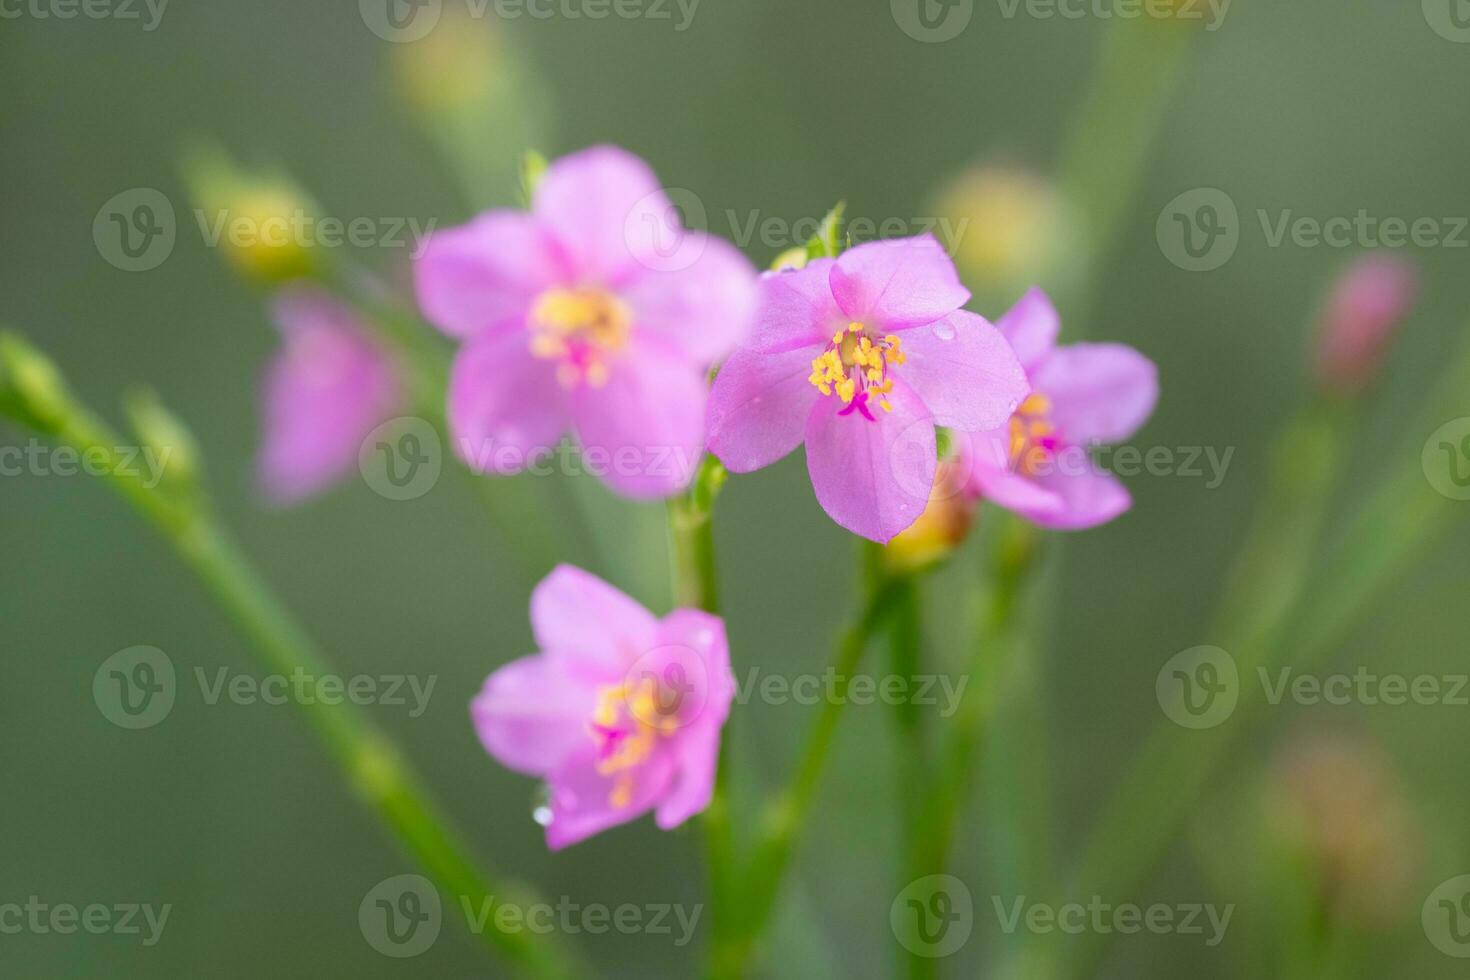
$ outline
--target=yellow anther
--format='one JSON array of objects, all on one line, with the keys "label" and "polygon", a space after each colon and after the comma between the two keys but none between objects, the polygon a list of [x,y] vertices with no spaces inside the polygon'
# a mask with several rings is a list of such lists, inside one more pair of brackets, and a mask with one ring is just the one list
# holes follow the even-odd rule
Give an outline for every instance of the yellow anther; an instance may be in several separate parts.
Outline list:
[{"label": "yellow anther", "polygon": [[844,404],[848,404],[852,402],[856,393],[856,381],[851,378],[845,378],[836,385],[836,391]]},{"label": "yellow anther", "polygon": [[892,412],[892,407],[890,403],[887,399],[883,399],[878,403],[884,412]]}]

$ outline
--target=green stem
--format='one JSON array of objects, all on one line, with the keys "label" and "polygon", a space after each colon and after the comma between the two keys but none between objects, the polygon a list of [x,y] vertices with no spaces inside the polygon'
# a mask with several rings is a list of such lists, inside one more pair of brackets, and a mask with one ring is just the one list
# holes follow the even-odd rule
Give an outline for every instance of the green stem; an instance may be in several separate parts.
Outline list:
[{"label": "green stem", "polygon": [[960,814],[969,796],[984,737],[999,700],[998,695],[1006,687],[1022,643],[1018,630],[1023,594],[1037,560],[1038,540],[1034,530],[1018,520],[1009,519],[1001,530],[992,562],[992,589],[969,670],[972,694],[962,701],[944,740],[944,750],[924,819],[926,848],[923,857],[926,875],[944,871]]},{"label": "green stem", "polygon": [[[10,338],[0,337],[0,360],[48,374],[44,404],[16,414],[89,458],[97,458],[112,485],[163,533],[253,645],[263,665],[271,672],[321,678],[331,674],[312,642],[267,587],[211,513],[191,482],[179,475],[150,487],[118,459],[115,447],[126,444],[88,411],[70,399],[47,363]],[[477,871],[395,746],[372,726],[355,706],[314,696],[299,701],[302,712],[359,796],[378,814],[446,894],[477,903],[486,897],[528,893],[522,886],[489,881]],[[479,934],[487,944],[530,977],[561,978],[575,975],[570,963],[542,937],[523,931],[505,931],[492,919]]]},{"label": "green stem", "polygon": [[808,822],[815,797],[847,698],[847,687],[870,642],[890,614],[897,592],[896,581],[881,571],[881,548],[864,542],[864,599],[857,619],[842,635],[831,664],[835,680],[831,698],[824,702],[804,744],[795,769],[785,788],[768,804],[760,824],[759,835],[745,875],[740,917],[731,938],[720,949],[712,971],[716,980],[735,980],[744,976],[772,910],[797,837]]},{"label": "green stem", "polygon": [[1081,312],[1089,308],[1098,265],[1117,237],[1124,216],[1128,214],[1187,55],[1199,32],[1188,23],[1143,19],[1112,24],[1106,32],[1095,75],[1085,89],[1088,94],[1073,117],[1058,168],[1059,191],[1068,211],[1080,223],[1078,254],[1067,251],[1056,255],[1056,265],[1041,280],[1060,293],[1058,300],[1072,331],[1081,336]]},{"label": "green stem", "polygon": [[[670,564],[675,606],[719,614],[718,577],[711,507],[727,475],[715,457],[707,454],[688,492],[668,503]],[[727,721],[722,735],[711,802],[702,815],[705,840],[712,935],[710,962],[717,960],[728,932],[730,912],[733,908],[733,884],[735,853],[730,797],[731,793],[733,717]]]},{"label": "green stem", "polygon": [[[896,791],[899,803],[900,840],[899,879],[896,891],[901,891],[911,881],[924,876],[924,801],[927,794],[930,770],[928,745],[919,706],[910,698],[894,703]],[[893,609],[888,630],[888,669],[893,677],[916,677],[920,671],[923,644],[921,598],[918,580],[909,575],[894,581]],[[900,947],[898,954],[900,963],[912,977],[930,976],[934,961]]]}]

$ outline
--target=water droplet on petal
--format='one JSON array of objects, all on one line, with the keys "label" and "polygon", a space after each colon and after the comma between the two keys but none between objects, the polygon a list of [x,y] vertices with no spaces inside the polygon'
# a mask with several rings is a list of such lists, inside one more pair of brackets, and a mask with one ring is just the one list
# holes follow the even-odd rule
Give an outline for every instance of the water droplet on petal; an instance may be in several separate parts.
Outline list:
[{"label": "water droplet on petal", "polygon": [[550,803],[551,797],[550,788],[543,783],[537,790],[532,811],[533,820],[542,827],[549,827],[553,821],[553,813]]},{"label": "water droplet on petal", "polygon": [[954,339],[956,335],[955,327],[946,320],[935,324],[933,331],[935,336],[939,339],[945,341],[950,341]]}]

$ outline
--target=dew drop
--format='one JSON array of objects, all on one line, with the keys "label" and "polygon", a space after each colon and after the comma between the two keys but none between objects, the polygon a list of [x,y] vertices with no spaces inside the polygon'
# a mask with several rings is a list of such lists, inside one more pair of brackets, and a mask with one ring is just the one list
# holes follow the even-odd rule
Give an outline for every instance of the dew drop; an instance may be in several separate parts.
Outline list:
[{"label": "dew drop", "polygon": [[553,821],[553,812],[550,804],[551,794],[549,788],[543,783],[538,789],[535,796],[532,812],[533,820],[542,827],[549,827]]},{"label": "dew drop", "polygon": [[945,341],[950,341],[954,339],[957,334],[953,325],[946,321],[941,321],[933,327],[934,335],[939,339]]}]

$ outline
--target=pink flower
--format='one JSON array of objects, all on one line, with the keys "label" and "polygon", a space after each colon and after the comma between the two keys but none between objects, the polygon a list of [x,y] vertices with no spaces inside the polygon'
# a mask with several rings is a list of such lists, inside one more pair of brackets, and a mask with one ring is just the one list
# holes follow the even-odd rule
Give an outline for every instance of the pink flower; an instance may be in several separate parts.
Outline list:
[{"label": "pink flower", "polygon": [[490,675],[471,708],[479,739],[490,754],[511,769],[547,780],[550,792],[546,836],[548,846],[556,851],[653,810],[659,828],[672,829],[708,806],[713,789],[721,732],[735,693],[723,620],[707,613],[680,608],[660,621],[624,594],[589,573],[562,564],[535,588],[531,604],[532,631],[543,652],[511,662]]},{"label": "pink flower", "polygon": [[935,425],[972,431],[1001,425],[1029,391],[1023,371],[1003,337],[983,317],[959,309],[970,298],[943,248],[931,236],[861,244],[835,259],[817,259],[802,269],[768,274],[761,279],[761,304],[752,341],[732,355],[716,377],[708,414],[709,448],[733,472],[748,472],[776,462],[805,441],[809,473],[819,502],[836,523],[869,539],[885,543],[918,519],[928,499],[936,468]]},{"label": "pink flower", "polygon": [[460,456],[477,472],[516,473],[548,452],[568,429],[574,430],[592,469],[625,496],[644,498],[673,495],[689,482],[702,447],[707,370],[746,336],[755,304],[755,269],[731,244],[678,226],[671,202],[646,164],[620,149],[603,145],[564,158],[549,166],[535,190],[532,212],[490,211],[466,226],[432,234],[414,269],[419,302],[429,321],[464,343],[453,365],[448,410],[451,433]]},{"label": "pink flower", "polygon": [[276,295],[272,313],[284,340],[283,348],[268,368],[262,385],[263,442],[257,461],[257,477],[265,494],[278,504],[293,504],[318,493],[354,469],[362,442],[374,428],[393,417],[402,399],[393,364],[352,310],[322,290],[298,285]]},{"label": "pink flower", "polygon": [[859,245],[836,259],[816,259],[805,268],[761,277],[761,303],[754,340],[731,356],[714,381],[709,410],[710,451],[738,474],[768,466],[806,441],[808,471],[819,502],[836,523],[873,541],[887,542],[923,513],[935,471],[935,425],[978,430],[1001,424],[1027,394],[1026,378],[1004,338],[983,318],[959,309],[971,297],[939,242],[928,235]]},{"label": "pink flower", "polygon": [[1337,281],[1323,311],[1317,342],[1315,370],[1318,381],[1326,387],[1345,394],[1352,394],[1366,387],[1376,375],[1390,341],[1417,301],[1420,288],[1418,269],[1410,263],[1389,255],[1375,254],[1359,258]]},{"label": "pink flower", "polygon": [[1056,347],[1060,319],[1048,296],[1034,288],[996,324],[1020,357],[1033,391],[1004,426],[972,437],[972,490],[1041,526],[1068,531],[1104,524],[1130,509],[1131,497],[1117,478],[1100,470],[1089,456],[1088,447],[1127,439],[1150,417],[1159,393],[1155,365],[1132,348],[1120,344],[1086,343]]}]

